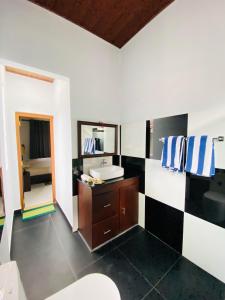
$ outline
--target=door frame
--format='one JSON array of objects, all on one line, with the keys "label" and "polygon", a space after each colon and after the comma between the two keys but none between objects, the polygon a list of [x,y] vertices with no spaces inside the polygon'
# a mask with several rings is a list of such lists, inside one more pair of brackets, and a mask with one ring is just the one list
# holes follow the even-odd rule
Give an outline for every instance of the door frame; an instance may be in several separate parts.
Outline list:
[{"label": "door frame", "polygon": [[2,195],[3,208],[4,216],[5,218],[5,209],[4,194],[3,179],[3,174],[2,167],[0,167],[0,187]]},{"label": "door frame", "polygon": [[17,112],[15,113],[16,129],[17,153],[18,167],[19,179],[20,193],[20,197],[21,209],[24,210],[25,205],[24,201],[23,180],[23,176],[21,148],[20,129],[20,120],[21,118],[34,119],[41,120],[45,120],[50,122],[50,141],[51,163],[52,185],[53,200],[54,204],[56,201],[55,180],[55,161],[54,140],[54,117],[51,115],[39,114],[33,113]]}]

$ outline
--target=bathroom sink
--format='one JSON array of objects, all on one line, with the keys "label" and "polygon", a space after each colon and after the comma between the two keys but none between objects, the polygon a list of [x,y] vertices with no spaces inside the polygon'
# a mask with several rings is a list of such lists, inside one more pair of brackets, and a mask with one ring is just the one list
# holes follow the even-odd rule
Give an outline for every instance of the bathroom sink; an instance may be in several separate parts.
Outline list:
[{"label": "bathroom sink", "polygon": [[109,166],[98,168],[90,169],[90,175],[95,178],[98,178],[103,180],[107,180],[123,176],[124,174],[124,169],[121,167],[113,165],[110,166]]}]

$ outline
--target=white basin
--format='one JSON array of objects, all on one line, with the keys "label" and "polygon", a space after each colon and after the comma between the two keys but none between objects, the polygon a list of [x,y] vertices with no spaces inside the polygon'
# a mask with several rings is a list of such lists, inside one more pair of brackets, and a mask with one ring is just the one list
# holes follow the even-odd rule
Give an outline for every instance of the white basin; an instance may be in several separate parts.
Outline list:
[{"label": "white basin", "polygon": [[124,174],[124,169],[121,167],[113,165],[109,166],[99,168],[91,169],[90,170],[90,174],[92,177],[104,180],[107,180],[123,176]]}]

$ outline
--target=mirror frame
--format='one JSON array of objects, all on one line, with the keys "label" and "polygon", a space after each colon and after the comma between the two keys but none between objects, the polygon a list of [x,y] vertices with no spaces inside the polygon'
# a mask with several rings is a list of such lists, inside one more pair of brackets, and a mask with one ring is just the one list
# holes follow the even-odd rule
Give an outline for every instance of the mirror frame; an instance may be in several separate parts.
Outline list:
[{"label": "mirror frame", "polygon": [[[77,121],[77,128],[78,146],[78,156],[79,158],[83,158],[102,157],[115,155],[117,154],[118,144],[118,125],[114,124],[110,124],[99,122],[80,121]],[[82,155],[82,151],[81,136],[81,126],[84,125],[95,126],[110,127],[115,128],[115,139],[114,144],[115,142],[114,152],[110,153],[99,154],[87,155]]]}]

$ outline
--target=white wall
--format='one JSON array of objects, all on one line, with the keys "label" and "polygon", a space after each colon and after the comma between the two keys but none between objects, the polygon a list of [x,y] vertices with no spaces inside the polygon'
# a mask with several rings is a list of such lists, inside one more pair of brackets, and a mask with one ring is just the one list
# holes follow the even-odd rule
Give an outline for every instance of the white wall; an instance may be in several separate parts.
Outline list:
[{"label": "white wall", "polygon": [[13,199],[14,209],[20,209],[20,198],[19,185],[18,170],[17,149],[16,138],[15,115],[16,112],[25,112],[45,114],[49,115],[54,114],[54,109],[52,104],[54,103],[54,85],[49,83],[21,76],[6,72],[5,77],[5,96],[6,118],[7,121],[6,126],[7,137],[6,138],[6,142],[8,146],[9,168],[11,175],[11,183],[14,187],[11,192],[11,199]]},{"label": "white wall", "polygon": [[0,0],[0,57],[30,66],[32,66],[58,74],[64,75],[70,78],[71,92],[71,103],[73,150],[73,157],[77,157],[76,128],[76,120],[99,121],[105,122],[118,123],[120,118],[120,114],[118,109],[119,101],[119,84],[120,50],[101,39],[68,21],[26,0]]},{"label": "white wall", "polygon": [[[225,93],[224,89],[225,63],[224,55],[225,45],[225,21],[224,16],[225,2],[220,0],[211,1],[179,0],[174,2],[153,20],[120,50],[90,33],[62,18],[26,0],[0,0],[0,57],[7,58],[25,64],[68,76],[71,81],[71,105],[73,137],[73,157],[76,157],[76,132],[75,119],[82,119],[111,122],[119,122],[120,116],[118,109],[120,97],[120,88],[123,84],[123,97],[124,103],[121,112],[123,121],[147,119],[164,115],[183,113],[189,111],[201,110],[203,106],[210,106],[224,101]],[[123,82],[119,75],[123,72]]]},{"label": "white wall", "polygon": [[143,120],[139,122],[131,122],[122,124],[121,133],[121,155],[137,157],[145,158],[145,149],[146,129],[146,122],[143,118]]},{"label": "white wall", "polygon": [[225,8],[225,1],[217,0],[212,1],[198,0],[177,0],[169,6],[132,39],[122,48],[123,96],[122,118],[123,122],[142,120],[148,120],[156,117],[203,110],[201,109],[205,107],[211,107],[222,104],[225,99],[224,79],[225,77],[225,58],[224,54],[225,50],[225,20],[224,16]]},{"label": "white wall", "polygon": [[74,226],[73,208],[72,195],[72,165],[71,161],[72,153],[71,128],[71,119],[70,102],[69,83],[67,80],[63,80],[57,79],[54,85],[54,103],[51,103],[52,108],[54,111],[54,134],[55,156],[55,168],[56,190],[56,199],[59,204],[72,227]]},{"label": "white wall", "polygon": [[[4,111],[3,116],[5,120],[5,130],[6,134],[4,140],[7,155],[4,162],[6,166],[6,189],[5,202],[10,203],[12,210],[20,209],[20,197],[18,171],[16,136],[15,117],[15,112],[25,112],[41,114],[53,115],[54,119],[54,134],[55,156],[56,198],[71,225],[73,225],[72,189],[72,180],[71,176],[72,172],[71,159],[72,155],[71,136],[70,102],[69,91],[69,81],[66,79],[56,79],[53,84],[6,72],[4,74],[4,81],[2,85],[4,88],[4,96],[3,100],[4,106]],[[9,226],[9,242],[10,242],[12,222]]]},{"label": "white wall", "polygon": [[4,69],[2,65],[0,65],[0,135],[1,139],[0,143],[1,163],[3,179],[4,194],[5,214],[6,215],[5,220],[0,247],[0,262],[5,262],[10,260],[10,253],[11,237],[13,217],[14,210],[13,206],[13,202],[11,200],[11,192],[12,188],[11,179],[11,172],[9,164],[8,147],[6,142],[7,136],[6,129],[7,127],[5,97],[5,74]]},{"label": "white wall", "polygon": [[[188,119],[188,135],[208,135],[212,137],[225,136],[225,100],[222,104],[215,105],[211,108],[206,107],[199,112],[194,112],[189,114]],[[225,143],[221,142],[215,142],[215,154],[216,152],[215,161],[216,168],[225,169]]]}]

